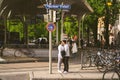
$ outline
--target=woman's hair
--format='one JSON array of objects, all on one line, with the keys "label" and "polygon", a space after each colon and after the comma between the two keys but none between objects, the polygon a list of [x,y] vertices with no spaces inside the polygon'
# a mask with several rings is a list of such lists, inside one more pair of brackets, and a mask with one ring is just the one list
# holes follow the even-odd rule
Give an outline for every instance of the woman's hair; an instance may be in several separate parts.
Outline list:
[{"label": "woman's hair", "polygon": [[60,45],[62,41],[59,41],[59,43]]}]

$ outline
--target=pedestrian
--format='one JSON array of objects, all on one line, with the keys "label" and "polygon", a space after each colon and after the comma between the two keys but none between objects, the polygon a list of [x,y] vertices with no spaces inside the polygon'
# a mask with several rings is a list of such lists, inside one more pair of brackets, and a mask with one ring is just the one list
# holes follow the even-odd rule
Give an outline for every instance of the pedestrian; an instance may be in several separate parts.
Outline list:
[{"label": "pedestrian", "polygon": [[111,39],[110,48],[113,49],[114,47],[114,39],[113,38]]},{"label": "pedestrian", "polygon": [[63,41],[60,41],[60,43],[58,47],[58,72],[61,73],[62,73],[61,68],[61,66],[63,58],[61,52],[61,51],[65,50],[64,46]]},{"label": "pedestrian", "polygon": [[70,55],[72,53],[71,48],[72,50],[72,39],[73,38],[69,37],[68,42],[70,51]]},{"label": "pedestrian", "polygon": [[63,58],[64,69],[63,73],[68,73],[69,71],[69,61],[70,53],[69,46],[66,40],[63,40],[65,51],[66,54],[65,55]]},{"label": "pedestrian", "polygon": [[73,41],[72,44],[72,53],[73,57],[75,57],[77,53],[78,49],[77,51],[77,45],[75,41]]},{"label": "pedestrian", "polygon": [[80,41],[81,47],[83,49],[84,42],[82,38]]}]

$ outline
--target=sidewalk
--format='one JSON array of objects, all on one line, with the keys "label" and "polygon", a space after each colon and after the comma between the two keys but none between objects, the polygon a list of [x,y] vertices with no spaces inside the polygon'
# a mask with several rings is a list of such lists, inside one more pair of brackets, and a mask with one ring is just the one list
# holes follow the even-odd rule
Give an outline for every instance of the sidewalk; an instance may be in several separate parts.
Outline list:
[{"label": "sidewalk", "polygon": [[[12,63],[12,62],[8,64],[0,64],[0,78],[3,80],[101,80],[103,73],[101,73],[95,68],[97,67],[84,68],[82,71],[81,66],[81,65],[78,58],[72,59],[70,60],[69,73],[66,74],[62,73],[58,73],[57,70],[57,61],[55,60],[53,60],[52,67],[52,74],[49,74],[49,63],[48,58],[45,62],[44,59],[42,59],[37,61],[33,59],[29,58],[24,59],[22,58],[16,60],[19,60],[24,61],[20,63]],[[31,61],[28,60],[33,60],[33,61],[29,62]],[[15,60],[16,59],[13,59],[11,60]],[[40,61],[42,60],[43,60],[44,61]],[[62,67],[63,69],[63,64]],[[26,62],[24,62],[25,60]],[[26,61],[30,61],[28,62]]]},{"label": "sidewalk", "polygon": [[52,74],[49,74],[48,72],[49,70],[48,69],[41,71],[36,71],[34,72],[34,76],[33,80],[42,80],[40,79],[44,80],[48,80],[46,79],[53,80],[101,80],[102,78],[102,73],[98,72],[96,68],[91,68],[83,70],[81,70],[80,65],[76,64],[75,66],[75,64],[71,64],[70,66],[70,70],[69,73],[66,74],[62,73],[58,73],[56,68],[53,68]]}]

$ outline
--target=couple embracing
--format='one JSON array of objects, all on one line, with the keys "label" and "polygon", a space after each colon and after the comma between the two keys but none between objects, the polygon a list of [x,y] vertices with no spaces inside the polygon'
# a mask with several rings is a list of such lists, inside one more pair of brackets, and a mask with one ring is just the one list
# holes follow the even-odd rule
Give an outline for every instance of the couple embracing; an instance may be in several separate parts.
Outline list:
[{"label": "couple embracing", "polygon": [[[62,40],[59,45],[58,48],[58,72],[61,73],[68,73],[69,69],[69,60],[70,54],[69,45],[68,45],[66,40]],[[61,66],[62,62],[64,64],[64,68],[65,69],[61,70]],[[62,52],[65,51],[65,53]]]}]

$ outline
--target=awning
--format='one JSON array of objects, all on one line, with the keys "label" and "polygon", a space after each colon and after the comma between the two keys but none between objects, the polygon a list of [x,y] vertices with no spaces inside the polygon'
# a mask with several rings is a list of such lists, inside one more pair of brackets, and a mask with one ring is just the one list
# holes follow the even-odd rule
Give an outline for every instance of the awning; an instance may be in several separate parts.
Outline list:
[{"label": "awning", "polygon": [[[33,16],[37,14],[46,14],[46,10],[44,6],[44,3],[45,5],[47,0],[1,0],[0,3],[0,16],[4,16],[8,17],[6,16],[22,15],[27,15],[32,16],[33,14]],[[72,14],[77,14],[86,13],[93,12],[93,11],[89,4],[84,0],[53,0],[56,2],[53,4],[67,4],[71,5],[71,10],[69,12]]]},{"label": "awning", "polygon": [[56,4],[67,4],[71,5],[71,8],[70,13],[73,14],[78,14],[78,15],[82,13],[88,13],[93,12],[93,10],[87,2],[86,0],[56,0]]},{"label": "awning", "polygon": [[12,15],[10,16],[17,15],[32,15],[41,14],[45,14],[46,13],[46,9],[44,8],[39,8],[37,7],[45,4],[46,4],[46,0],[2,0],[0,3],[0,15],[5,16]]}]

